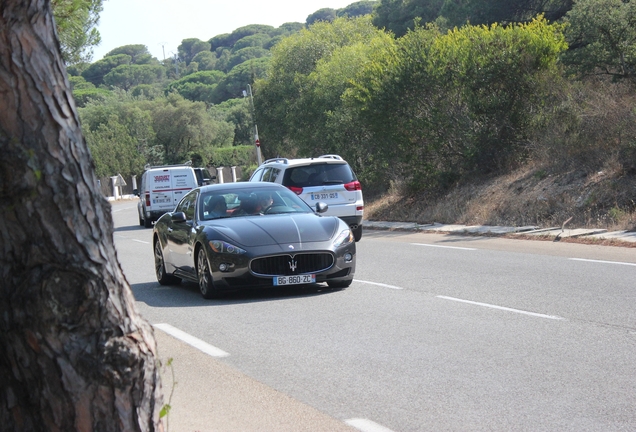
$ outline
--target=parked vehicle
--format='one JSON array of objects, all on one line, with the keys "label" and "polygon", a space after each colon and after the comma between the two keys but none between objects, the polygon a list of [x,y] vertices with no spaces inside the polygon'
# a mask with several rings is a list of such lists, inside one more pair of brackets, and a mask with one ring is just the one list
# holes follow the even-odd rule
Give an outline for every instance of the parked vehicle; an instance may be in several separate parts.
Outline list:
[{"label": "parked vehicle", "polygon": [[141,189],[134,192],[140,198],[138,205],[139,224],[148,228],[163,214],[173,210],[182,197],[189,191],[196,187],[209,183],[213,178],[205,168],[194,168],[187,164],[179,165],[147,166],[141,178]]},{"label": "parked vehicle", "polygon": [[327,203],[329,208],[326,214],[339,217],[349,225],[357,242],[361,239],[364,204],[361,185],[349,164],[337,155],[323,155],[316,158],[292,159],[282,158],[270,159],[264,162],[252,175],[249,181],[264,181],[278,183],[290,189],[311,206],[320,201]]},{"label": "parked vehicle", "polygon": [[356,265],[356,245],[351,231],[346,223],[337,217],[323,216],[328,208],[327,204],[318,201],[313,209],[289,189],[273,183],[239,182],[198,187],[186,194],[173,211],[160,216],[153,229],[153,246],[157,279],[161,285],[177,284],[183,279],[197,282],[203,298],[213,298],[222,292],[248,288],[264,288],[276,286],[319,283],[323,282],[332,288],[346,288],[352,283]]}]

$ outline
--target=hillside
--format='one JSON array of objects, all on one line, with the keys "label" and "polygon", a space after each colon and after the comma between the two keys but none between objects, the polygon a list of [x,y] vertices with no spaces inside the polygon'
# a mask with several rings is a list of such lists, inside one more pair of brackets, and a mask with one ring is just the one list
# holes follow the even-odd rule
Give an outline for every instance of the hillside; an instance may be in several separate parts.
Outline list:
[{"label": "hillside", "polygon": [[576,170],[547,175],[543,169],[535,166],[527,166],[519,170],[502,176],[478,180],[455,188],[445,195],[432,200],[422,195],[405,194],[397,189],[381,197],[366,197],[365,218],[369,220],[400,221],[422,223],[453,223],[471,225],[490,225],[560,227],[567,221],[567,228],[604,228],[610,230],[636,230],[636,173],[607,170],[589,174]]}]

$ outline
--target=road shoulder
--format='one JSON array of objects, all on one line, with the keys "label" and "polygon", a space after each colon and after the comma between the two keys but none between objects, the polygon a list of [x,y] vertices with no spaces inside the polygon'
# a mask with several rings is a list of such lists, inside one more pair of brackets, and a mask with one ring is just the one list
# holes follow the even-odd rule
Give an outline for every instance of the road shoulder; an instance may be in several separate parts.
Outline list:
[{"label": "road shoulder", "polygon": [[[164,403],[168,403],[172,406],[167,421],[168,431],[258,431],[295,432],[300,431],[351,432],[356,430],[346,424],[259,382],[243,374],[230,366],[155,328],[155,336],[158,346],[159,357],[162,362],[162,377],[164,396]],[[171,368],[166,366],[169,358],[173,359]]]}]

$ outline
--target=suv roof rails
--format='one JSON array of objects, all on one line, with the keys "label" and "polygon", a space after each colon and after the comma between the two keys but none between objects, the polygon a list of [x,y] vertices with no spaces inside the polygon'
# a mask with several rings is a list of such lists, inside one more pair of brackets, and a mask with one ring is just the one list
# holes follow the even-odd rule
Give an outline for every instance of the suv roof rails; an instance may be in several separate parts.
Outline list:
[{"label": "suv roof rails", "polygon": [[271,158],[273,159],[269,159],[262,163],[264,164],[274,162],[278,162],[286,164],[288,164],[288,159],[286,158]]},{"label": "suv roof rails", "polygon": [[319,156],[319,158],[326,158],[338,160],[342,160],[344,159],[340,156],[335,154],[327,154]]},{"label": "suv roof rails", "polygon": [[178,167],[190,166],[192,165],[192,161],[191,160],[185,162],[181,164],[164,165],[156,166],[151,166],[150,164],[146,164],[144,167],[145,170],[153,169],[157,168],[161,168]]}]

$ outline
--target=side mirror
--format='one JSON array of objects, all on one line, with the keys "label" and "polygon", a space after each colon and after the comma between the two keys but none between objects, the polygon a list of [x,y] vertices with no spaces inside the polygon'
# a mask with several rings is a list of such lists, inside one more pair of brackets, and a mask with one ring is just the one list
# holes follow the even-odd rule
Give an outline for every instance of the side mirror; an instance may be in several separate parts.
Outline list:
[{"label": "side mirror", "polygon": [[172,213],[171,218],[172,221],[176,223],[179,223],[186,222],[186,216],[184,212],[174,212],[176,213]]},{"label": "side mirror", "polygon": [[211,182],[217,178],[218,177],[214,176],[211,176],[211,178],[203,178],[202,182],[203,184],[201,185],[208,185],[213,183]]},{"label": "side mirror", "polygon": [[327,211],[328,209],[328,204],[327,204],[323,202],[318,202],[315,207],[316,209],[316,213],[323,213]]},{"label": "side mirror", "polygon": [[140,195],[139,191],[138,189],[134,189],[133,192],[133,194],[139,197]]}]

